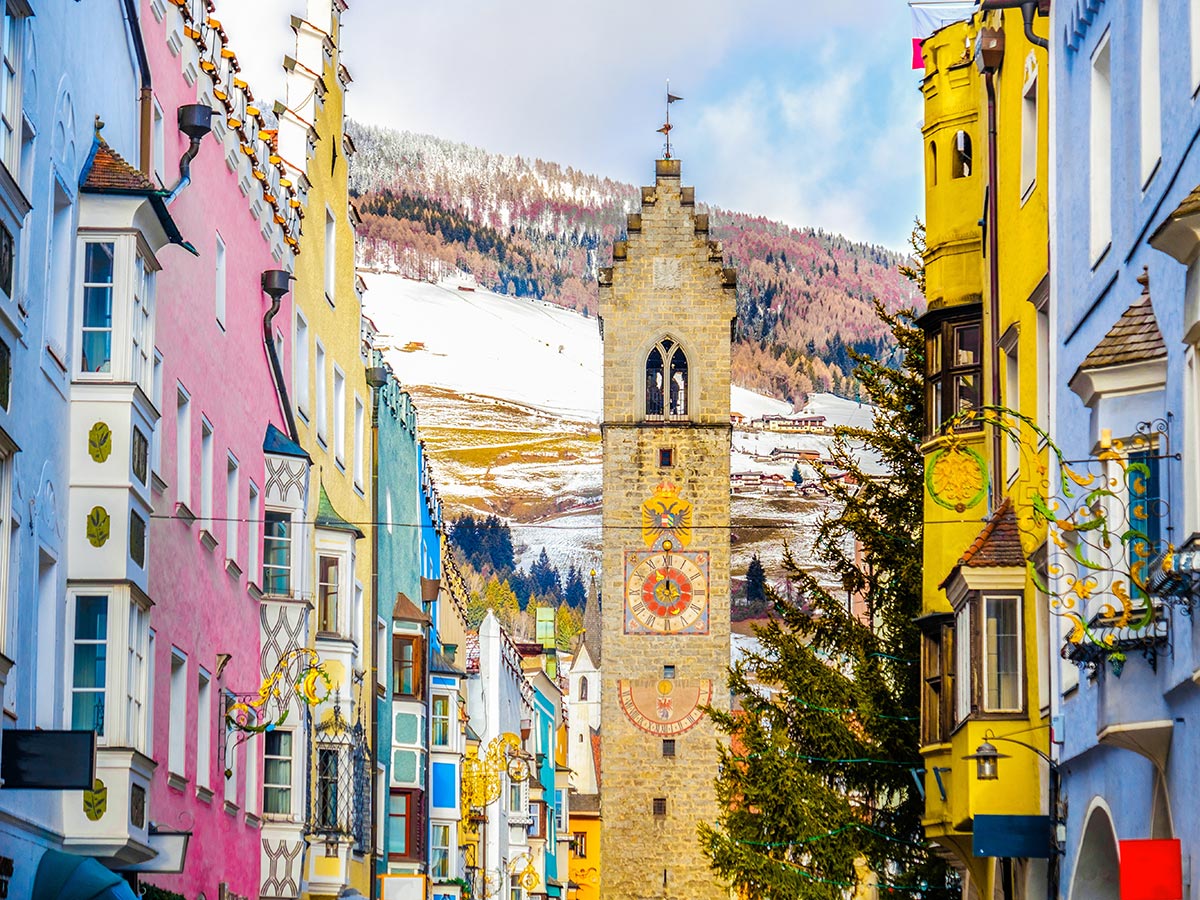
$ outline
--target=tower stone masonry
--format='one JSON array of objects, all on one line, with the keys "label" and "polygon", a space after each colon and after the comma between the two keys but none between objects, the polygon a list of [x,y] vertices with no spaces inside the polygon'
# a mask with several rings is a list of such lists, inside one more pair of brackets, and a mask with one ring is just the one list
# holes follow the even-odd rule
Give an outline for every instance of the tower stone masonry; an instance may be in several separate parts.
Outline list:
[{"label": "tower stone masonry", "polygon": [[726,672],[729,663],[730,361],[732,323],[735,315],[735,272],[724,267],[720,244],[709,239],[707,215],[696,214],[692,187],[681,187],[679,160],[659,159],[654,187],[643,187],[641,212],[628,215],[628,240],[613,245],[614,266],[600,271],[600,326],[603,339],[603,622],[601,791],[603,809],[601,891],[605,900],[702,900],[728,897],[699,847],[697,825],[716,822],[717,731],[700,706],[728,707]]}]

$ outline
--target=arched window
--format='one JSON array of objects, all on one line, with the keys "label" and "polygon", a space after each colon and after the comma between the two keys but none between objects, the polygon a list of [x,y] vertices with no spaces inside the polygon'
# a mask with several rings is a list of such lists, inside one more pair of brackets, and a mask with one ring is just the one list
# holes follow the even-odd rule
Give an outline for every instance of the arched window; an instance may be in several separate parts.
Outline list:
[{"label": "arched window", "polygon": [[970,137],[966,132],[961,130],[955,133],[954,160],[952,167],[952,178],[970,176],[972,168],[972,145]]},{"label": "arched window", "polygon": [[651,419],[667,418],[676,419],[686,418],[688,413],[688,365],[685,353],[672,339],[664,338],[648,354],[646,365],[646,418]]},{"label": "arched window", "polygon": [[935,142],[931,141],[929,145],[929,158],[930,168],[929,181],[932,186],[936,186],[938,174],[937,167],[937,148]]},{"label": "arched window", "polygon": [[585,676],[581,678],[579,686],[579,700],[583,701],[588,700],[589,683],[587,677]]}]

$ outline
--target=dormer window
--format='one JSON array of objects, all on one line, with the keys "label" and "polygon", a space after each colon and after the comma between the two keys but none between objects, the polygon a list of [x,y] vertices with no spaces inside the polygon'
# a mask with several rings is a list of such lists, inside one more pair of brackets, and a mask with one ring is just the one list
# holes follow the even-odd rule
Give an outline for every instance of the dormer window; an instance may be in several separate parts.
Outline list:
[{"label": "dormer window", "polygon": [[688,412],[688,365],[685,353],[672,339],[664,338],[648,353],[645,370],[646,395],[645,410],[647,419],[686,419]]},{"label": "dormer window", "polygon": [[154,284],[156,265],[142,249],[131,233],[102,238],[87,237],[81,241],[82,273],[82,293],[77,324],[79,338],[78,375],[81,380],[132,383],[141,387],[147,397],[152,396],[154,323]]}]

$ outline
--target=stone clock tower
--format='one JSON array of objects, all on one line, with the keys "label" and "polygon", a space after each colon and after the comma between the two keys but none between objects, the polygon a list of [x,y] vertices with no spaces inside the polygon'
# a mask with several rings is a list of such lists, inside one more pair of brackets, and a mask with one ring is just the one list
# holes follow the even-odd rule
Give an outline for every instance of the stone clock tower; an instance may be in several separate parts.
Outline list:
[{"label": "stone clock tower", "polygon": [[730,345],[735,306],[735,272],[724,267],[720,244],[709,239],[707,215],[695,213],[693,188],[680,186],[680,161],[659,159],[654,187],[643,187],[641,211],[628,216],[628,240],[613,245],[614,267],[600,271],[599,307],[604,359],[603,432],[603,520],[602,810],[601,893],[608,900],[699,900],[729,896],[713,875],[697,841],[697,824],[716,821],[717,732],[699,707],[709,704],[727,708],[726,672],[730,642],[729,555],[730,473]]}]

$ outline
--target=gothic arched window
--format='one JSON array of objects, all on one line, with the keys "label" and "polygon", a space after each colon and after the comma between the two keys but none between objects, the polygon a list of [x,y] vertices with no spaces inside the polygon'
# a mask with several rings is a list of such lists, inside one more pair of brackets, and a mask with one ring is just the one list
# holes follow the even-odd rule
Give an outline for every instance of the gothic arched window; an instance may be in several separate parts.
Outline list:
[{"label": "gothic arched window", "polygon": [[579,686],[579,700],[583,701],[589,699],[588,696],[589,686],[587,676],[581,678]]},{"label": "gothic arched window", "polygon": [[648,353],[646,365],[646,418],[686,419],[688,412],[688,365],[685,353],[672,339],[664,338]]}]

